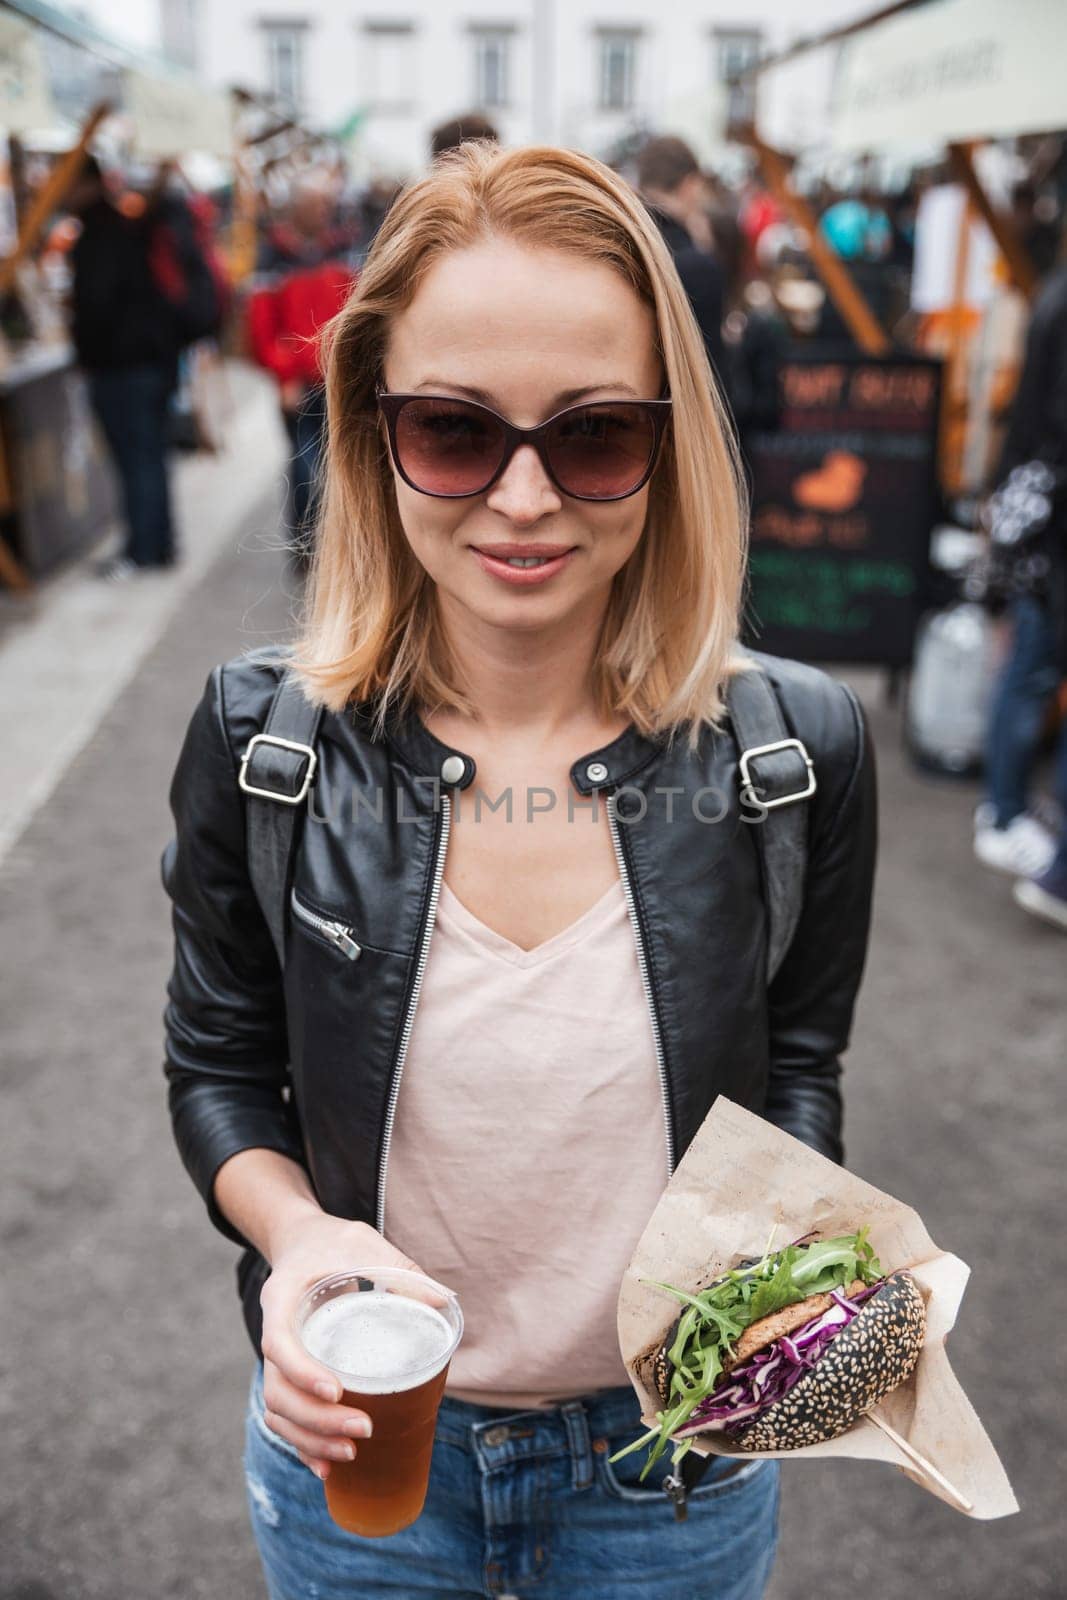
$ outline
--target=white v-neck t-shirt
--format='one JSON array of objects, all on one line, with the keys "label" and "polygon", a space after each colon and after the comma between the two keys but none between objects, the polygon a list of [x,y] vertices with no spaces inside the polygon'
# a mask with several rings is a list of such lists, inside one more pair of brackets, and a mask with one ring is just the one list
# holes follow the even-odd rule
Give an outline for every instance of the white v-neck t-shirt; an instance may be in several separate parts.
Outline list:
[{"label": "white v-neck t-shirt", "polygon": [[398,1097],[387,1175],[385,1237],[460,1296],[466,1330],[450,1367],[447,1393],[480,1404],[527,1408],[629,1382],[618,1347],[616,1305],[622,1274],[668,1179],[663,1103],[651,1025],[623,888],[620,879],[571,926],[528,952],[479,921],[444,882]]}]

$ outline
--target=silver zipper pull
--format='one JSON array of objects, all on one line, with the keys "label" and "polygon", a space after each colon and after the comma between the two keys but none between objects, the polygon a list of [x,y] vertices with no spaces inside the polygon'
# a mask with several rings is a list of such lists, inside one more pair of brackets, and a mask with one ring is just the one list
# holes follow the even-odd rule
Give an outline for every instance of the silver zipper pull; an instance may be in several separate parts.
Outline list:
[{"label": "silver zipper pull", "polygon": [[324,923],[324,931],[329,939],[343,952],[350,961],[356,961],[362,953],[361,946],[353,939],[343,924],[331,923]]},{"label": "silver zipper pull", "polygon": [[687,1520],[688,1513],[686,1488],[680,1474],[671,1474],[664,1479],[662,1486],[668,1498],[674,1507],[676,1521],[683,1521]]}]

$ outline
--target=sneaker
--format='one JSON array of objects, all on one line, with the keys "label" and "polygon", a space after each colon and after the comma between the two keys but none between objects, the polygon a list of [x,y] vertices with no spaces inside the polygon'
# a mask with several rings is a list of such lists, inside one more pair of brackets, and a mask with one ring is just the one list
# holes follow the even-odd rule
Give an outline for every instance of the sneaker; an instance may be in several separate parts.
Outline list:
[{"label": "sneaker", "polygon": [[141,569],[138,565],[127,557],[119,555],[108,559],[95,566],[94,575],[99,579],[113,583],[124,582],[137,575]]},{"label": "sneaker", "polygon": [[974,851],[978,860],[988,867],[1010,873],[1017,877],[1038,878],[1050,867],[1056,852],[1056,841],[1052,833],[1028,813],[1020,813],[1005,829],[993,827],[987,815],[976,816]]},{"label": "sneaker", "polygon": [[1067,932],[1067,872],[1060,870],[1054,871],[1050,869],[1040,876],[1020,879],[1013,887],[1013,897],[1022,908]]}]

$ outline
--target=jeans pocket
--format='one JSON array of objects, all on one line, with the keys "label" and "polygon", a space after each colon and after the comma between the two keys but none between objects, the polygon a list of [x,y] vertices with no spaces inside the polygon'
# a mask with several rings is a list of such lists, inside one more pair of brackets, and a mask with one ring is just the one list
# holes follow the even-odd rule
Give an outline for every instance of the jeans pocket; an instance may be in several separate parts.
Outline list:
[{"label": "jeans pocket", "polygon": [[[610,1462],[610,1456],[633,1440],[631,1435],[608,1439],[608,1449],[597,1456],[601,1486],[609,1496],[635,1504],[668,1504],[663,1482],[672,1472],[669,1448],[641,1481],[641,1473],[648,1454],[647,1449],[632,1452],[615,1463]],[[726,1497],[749,1485],[755,1477],[771,1464],[770,1458],[739,1458],[712,1456],[697,1485],[687,1491],[687,1500],[692,1503]]]},{"label": "jeans pocket", "polygon": [[263,1391],[263,1372],[262,1365],[257,1364],[250,1387],[247,1414],[247,1422],[256,1435],[275,1450],[286,1457],[305,1471],[309,1470],[304,1465],[295,1447],[266,1424]]}]

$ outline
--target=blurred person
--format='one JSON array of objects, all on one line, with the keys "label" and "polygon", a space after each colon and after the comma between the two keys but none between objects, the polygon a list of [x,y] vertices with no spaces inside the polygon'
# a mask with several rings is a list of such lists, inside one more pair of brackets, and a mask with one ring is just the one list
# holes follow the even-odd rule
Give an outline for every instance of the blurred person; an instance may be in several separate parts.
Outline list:
[{"label": "blurred person", "polygon": [[[724,384],[750,488],[751,478],[747,443],[754,432],[776,430],[781,414],[780,373],[789,337],[789,326],[764,275],[750,277],[746,268],[744,244],[736,218],[720,203],[708,212],[717,261],[722,264],[726,286],[726,311],[723,322]],[[773,227],[764,232],[762,244],[774,231]],[[768,259],[768,267],[773,268],[773,259]]]},{"label": "blurred person", "polygon": [[789,345],[789,324],[778,304],[771,286],[761,277],[735,288],[724,323],[724,367],[726,390],[745,468],[750,480],[749,445],[753,433],[777,431],[782,416],[781,369]]},{"label": "blurred person", "polygon": [[309,560],[314,501],[325,421],[325,403],[318,336],[343,303],[354,279],[355,231],[336,225],[336,183],[329,173],[315,168],[295,178],[285,216],[272,221],[261,246],[247,313],[248,338],[253,358],[276,378],[283,421],[291,449],[287,511],[291,555],[302,570]]},{"label": "blurred person", "polygon": [[[836,198],[819,219],[819,232],[838,256],[850,265],[850,276],[883,328],[894,318],[894,283],[896,275],[890,265],[893,237],[891,222],[882,201],[872,190],[865,189],[857,193]],[[831,297],[826,296],[817,337],[821,342],[855,345],[854,336]]]},{"label": "blurred person", "polygon": [[1055,787],[1061,815],[1058,837],[1027,809],[1031,779],[1045,723],[1059,686],[1067,676],[1067,264],[1061,264],[1047,279],[1034,304],[1019,385],[989,507],[994,564],[1007,599],[1012,639],[994,696],[987,744],[986,795],[975,816],[974,852],[984,864],[1019,876],[1014,897],[1023,908],[1067,930],[1067,721],[1061,721],[1055,755]]},{"label": "blurred person", "polygon": [[1062,222],[1054,190],[1039,190],[1033,179],[1025,178],[1013,184],[1009,216],[1038,277],[1044,278],[1056,265],[1059,250]]},{"label": "blurred person", "polygon": [[[144,203],[121,210],[113,197],[98,161],[89,155],[67,201],[82,226],[72,250],[72,337],[78,360],[87,375],[90,398],[121,483],[126,530],[122,552],[96,566],[97,575],[112,581],[124,581],[145,570],[172,567],[177,559],[167,462],[168,412],[177,381],[179,352],[187,339],[177,317],[181,302],[169,298],[152,268],[159,241],[153,231],[158,211]],[[181,267],[181,243],[171,252],[178,271]]]},{"label": "blurred person", "polygon": [[693,151],[681,138],[663,135],[645,142],[637,157],[637,188],[667,245],[697,321],[713,371],[721,378],[723,363],[722,323],[724,310],[724,273],[709,251],[711,232],[706,210],[707,191],[705,181]]},{"label": "blurred person", "polygon": [[739,227],[747,249],[749,270],[754,270],[759,243],[765,230],[786,220],[775,198],[754,179],[750,178],[743,184],[738,209]]},{"label": "blurred person", "polygon": [[369,184],[360,196],[357,209],[359,221],[359,257],[360,263],[371,247],[378,231],[390,207],[403,187],[398,180],[379,176]]},{"label": "blurred person", "polygon": [[862,261],[883,261],[889,256],[892,246],[892,227],[885,209],[873,193],[866,191],[859,195],[848,195],[836,198],[819,218],[819,231],[841,259],[851,263]]},{"label": "blurred person", "polygon": [[724,281],[724,300],[728,300],[731,291],[738,292],[743,286],[748,270],[744,237],[739,220],[739,209],[736,199],[724,185],[716,180],[709,183],[710,196],[705,211],[709,248],[720,267]]},{"label": "blurred person", "polygon": [[890,265],[905,274],[910,274],[913,268],[915,244],[915,227],[918,201],[916,187],[913,183],[906,188],[891,195],[887,200],[886,211],[890,229],[890,244],[887,259]]},{"label": "blurred person", "polygon": [[[701,337],[663,237],[631,188],[598,161],[571,151],[464,143],[394,204],[328,342],[326,490],[302,635],[290,656],[271,647],[215,667],[191,721],[170,791],[176,829],[162,866],[173,907],[175,954],[166,1019],[166,1068],[175,1138],[217,1228],[244,1249],[238,1277],[254,1358],[245,1433],[249,1509],[272,1600],[387,1593],[466,1597],[493,1587],[548,1599],[760,1600],[775,1553],[778,1463],[685,1457],[688,1520],[674,1519],[664,1458],[642,1482],[632,1443],[640,1409],[618,1352],[618,1282],[664,1184],[720,1091],[840,1161],[840,1064],[865,956],[875,849],[874,754],[853,691],[809,667],[764,656],[747,665],[816,763],[800,924],[773,979],[756,829],[741,826],[737,742],[723,700],[740,692],[736,648],[745,540],[732,451]],[[467,1327],[446,1378],[424,1510],[415,1525],[379,1541],[340,1532],[314,1483],[359,1451],[370,1421],[293,1337],[293,1308],[314,1279],[355,1266],[418,1264],[459,1294]],[[322,716],[315,801],[282,879],[285,926],[267,922],[250,878],[234,755],[262,728],[287,665]],[[535,815],[477,804],[516,785],[562,802]],[[721,795],[726,825],[702,826],[688,796]],[[633,783],[652,801],[631,837],[613,831],[613,807],[633,823]]]},{"label": "blurred person", "polygon": [[483,141],[495,144],[499,143],[499,133],[494,124],[479,112],[467,112],[444,122],[435,128],[431,135],[431,155],[433,159],[458,147],[466,141]]}]

